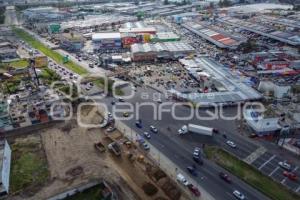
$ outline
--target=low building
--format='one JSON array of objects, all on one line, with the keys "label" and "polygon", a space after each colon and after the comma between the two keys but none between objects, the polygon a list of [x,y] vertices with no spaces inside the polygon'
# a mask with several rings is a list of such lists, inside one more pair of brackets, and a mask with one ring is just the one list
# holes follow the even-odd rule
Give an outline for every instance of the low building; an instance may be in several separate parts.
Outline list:
[{"label": "low building", "polygon": [[129,33],[144,34],[156,34],[156,29],[152,27],[141,27],[143,28],[136,27],[136,28],[134,27],[132,28],[120,28],[119,31],[121,33]]},{"label": "low building", "polygon": [[7,101],[4,99],[3,98],[0,102],[0,132],[3,132],[8,131],[13,129],[13,128],[9,112],[8,107]]},{"label": "low building", "polygon": [[92,40],[93,48],[94,50],[107,49],[121,48],[122,47],[121,34],[117,32],[112,32],[108,33],[106,32],[104,33],[96,33],[92,35]]},{"label": "low building", "polygon": [[261,81],[259,85],[258,90],[268,95],[273,94],[274,97],[278,99],[281,99],[290,96],[291,86],[289,85],[277,85],[274,83],[270,81]]},{"label": "low building", "polygon": [[252,109],[248,109],[244,111],[244,117],[247,124],[256,134],[260,136],[273,134],[274,133],[277,131],[281,130],[282,127],[280,126],[279,121],[281,119],[277,118],[264,118],[258,113],[254,110]]},{"label": "low building", "polygon": [[0,143],[0,166],[1,170],[0,189],[0,198],[4,198],[9,192],[9,183],[10,177],[11,159],[11,149],[7,141],[5,140],[1,140]]},{"label": "low building", "polygon": [[186,43],[182,42],[166,42],[162,43],[157,43],[153,44],[149,43],[143,44],[133,44],[131,47],[131,56],[133,61],[144,61],[148,60],[165,59],[176,59],[184,57],[191,54],[195,53],[195,49],[193,47]]},{"label": "low building", "polygon": [[19,58],[18,53],[17,55],[17,50],[14,48],[0,48],[0,61],[11,60]]},{"label": "low building", "polygon": [[69,33],[65,33],[61,35],[60,40],[60,47],[68,51],[74,52],[78,52],[79,51],[83,48],[84,44],[84,38],[79,34]]},{"label": "low building", "polygon": [[174,33],[172,32],[159,32],[155,35],[152,35],[151,38],[151,42],[170,42],[179,41],[180,39],[180,37]]}]

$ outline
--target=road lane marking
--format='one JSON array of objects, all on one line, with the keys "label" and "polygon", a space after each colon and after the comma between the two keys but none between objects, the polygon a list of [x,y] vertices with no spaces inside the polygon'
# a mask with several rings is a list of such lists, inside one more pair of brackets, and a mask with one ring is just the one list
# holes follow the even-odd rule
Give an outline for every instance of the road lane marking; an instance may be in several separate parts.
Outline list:
[{"label": "road lane marking", "polygon": [[281,184],[284,184],[287,178],[286,176],[281,182]]},{"label": "road lane marking", "polygon": [[242,160],[245,162],[249,164],[253,163],[256,159],[257,159],[267,151],[266,148],[262,147],[260,147],[257,149],[247,157],[244,159]]},{"label": "road lane marking", "polygon": [[294,191],[299,192],[300,190],[300,186]]},{"label": "road lane marking", "polygon": [[269,162],[275,158],[277,156],[275,155],[274,155],[270,158],[258,168],[260,170]]},{"label": "road lane marking", "polygon": [[278,166],[268,175],[271,176],[280,168]]}]

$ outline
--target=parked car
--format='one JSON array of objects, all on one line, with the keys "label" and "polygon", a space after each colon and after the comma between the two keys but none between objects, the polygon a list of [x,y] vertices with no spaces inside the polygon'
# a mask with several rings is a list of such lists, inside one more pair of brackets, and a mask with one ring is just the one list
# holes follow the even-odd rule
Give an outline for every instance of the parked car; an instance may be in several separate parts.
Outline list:
[{"label": "parked car", "polygon": [[228,175],[222,172],[220,172],[219,175],[219,177],[225,181],[225,182],[230,183],[232,182]]},{"label": "parked car", "polygon": [[291,165],[285,161],[282,162],[282,161],[278,163],[279,166],[288,171],[292,170],[291,169]]},{"label": "parked car", "polygon": [[158,133],[158,130],[155,126],[151,125],[150,128],[151,132],[156,133]]},{"label": "parked car", "polygon": [[124,99],[120,97],[119,99],[118,97],[119,102],[124,102]]},{"label": "parked car", "polygon": [[123,112],[123,117],[129,117],[129,113],[127,112]]},{"label": "parked car", "polygon": [[228,140],[227,142],[226,140],[226,144],[233,148],[236,148],[237,147],[235,143],[232,141]]},{"label": "parked car", "polygon": [[181,173],[177,174],[177,178],[176,178],[178,182],[179,182],[185,186],[187,186],[189,184],[185,177],[181,174],[179,174]]},{"label": "parked car", "polygon": [[148,150],[150,150],[150,146],[146,143],[143,143],[143,149],[147,151]]},{"label": "parked car", "polygon": [[201,194],[198,188],[195,186],[191,184],[188,184],[187,186],[192,193],[197,197],[200,197],[201,195]]},{"label": "parked car", "polygon": [[245,197],[242,193],[237,190],[235,190],[234,192],[233,190],[233,194],[237,199],[241,200],[244,200],[245,198]]},{"label": "parked car", "polygon": [[297,179],[298,179],[296,174],[292,172],[286,171],[285,172],[284,170],[283,175],[289,178],[290,180],[297,181]]}]

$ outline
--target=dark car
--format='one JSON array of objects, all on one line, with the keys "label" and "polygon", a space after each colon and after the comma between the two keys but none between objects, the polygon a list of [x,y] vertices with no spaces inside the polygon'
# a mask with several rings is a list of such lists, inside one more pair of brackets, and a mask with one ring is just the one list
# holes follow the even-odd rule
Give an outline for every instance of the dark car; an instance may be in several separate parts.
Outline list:
[{"label": "dark car", "polygon": [[137,120],[136,123],[135,123],[138,128],[142,128],[142,122],[139,120]]},{"label": "dark car", "polygon": [[187,168],[188,172],[194,176],[197,176],[197,172],[195,167],[193,166],[188,166]]},{"label": "dark car", "polygon": [[230,183],[232,182],[228,175],[222,172],[220,172],[219,175],[219,177],[225,181],[225,182]]}]

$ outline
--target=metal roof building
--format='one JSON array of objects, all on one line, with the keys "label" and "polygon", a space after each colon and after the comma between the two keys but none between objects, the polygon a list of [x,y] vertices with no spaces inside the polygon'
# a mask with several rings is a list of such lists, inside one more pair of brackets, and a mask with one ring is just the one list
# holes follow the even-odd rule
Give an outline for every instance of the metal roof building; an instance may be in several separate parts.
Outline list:
[{"label": "metal roof building", "polygon": [[204,25],[198,23],[192,22],[188,22],[184,24],[181,25],[185,28],[205,39],[211,42],[220,48],[236,49],[244,40],[240,38],[234,37],[229,33],[222,32],[218,30],[214,30]]},{"label": "metal roof building", "polygon": [[118,32],[105,32],[103,33],[96,33],[92,35],[92,40],[94,41],[98,41],[108,39],[119,39],[121,38],[121,34]]},{"label": "metal roof building", "polygon": [[237,27],[256,33],[273,39],[292,45],[297,46],[295,45],[300,45],[300,38],[299,34],[295,33],[285,32],[273,29],[265,26],[250,22],[241,20],[236,18],[226,17],[222,17],[224,18],[218,18],[217,20],[223,23],[224,23]]},{"label": "metal roof building", "polygon": [[153,60],[159,58],[171,58],[169,59],[183,57],[187,55],[195,52],[195,49],[190,45],[186,43],[182,42],[165,42],[161,43],[157,43],[153,44],[149,43],[141,44],[135,44],[131,45],[131,55],[133,60],[136,61],[149,60]]},{"label": "metal roof building", "polygon": [[257,100],[262,98],[262,95],[257,91],[251,87],[242,82],[238,77],[236,77],[229,72],[224,69],[222,65],[207,57],[194,58],[194,62],[183,60],[185,59],[179,61],[183,64],[187,64],[191,63],[194,66],[198,66],[205,72],[211,75],[213,79],[221,83],[226,88],[225,92],[196,93],[183,94],[173,89],[168,91],[176,97],[182,99],[189,100],[195,103],[199,103],[201,107],[202,106],[210,106],[214,104],[232,104],[240,102],[243,102],[251,100]]}]

